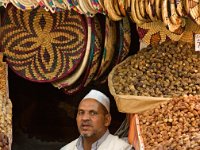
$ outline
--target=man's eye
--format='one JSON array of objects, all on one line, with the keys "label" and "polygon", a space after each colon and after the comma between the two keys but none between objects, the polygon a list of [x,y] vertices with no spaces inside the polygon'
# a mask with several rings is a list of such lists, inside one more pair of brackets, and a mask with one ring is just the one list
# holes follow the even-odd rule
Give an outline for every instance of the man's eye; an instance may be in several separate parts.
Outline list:
[{"label": "man's eye", "polygon": [[82,111],[78,111],[78,115],[81,115],[85,113]]},{"label": "man's eye", "polygon": [[90,113],[92,116],[97,115],[97,112],[92,112]]}]

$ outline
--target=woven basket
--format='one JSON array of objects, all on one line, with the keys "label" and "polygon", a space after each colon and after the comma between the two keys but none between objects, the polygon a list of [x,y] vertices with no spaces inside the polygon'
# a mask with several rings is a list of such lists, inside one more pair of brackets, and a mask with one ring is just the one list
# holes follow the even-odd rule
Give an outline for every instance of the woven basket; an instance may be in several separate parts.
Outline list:
[{"label": "woven basket", "polygon": [[67,87],[70,86],[76,82],[80,77],[82,75],[84,71],[87,66],[87,65],[89,58],[91,46],[91,42],[92,38],[91,40],[92,33],[91,18],[87,18],[88,33],[87,36],[88,37],[87,42],[86,50],[84,51],[86,51],[83,59],[81,63],[80,64],[73,73],[68,76],[65,77],[52,83],[54,87],[56,87],[60,89],[61,88]]},{"label": "woven basket", "polygon": [[200,34],[200,26],[191,20],[190,19],[186,19],[186,24],[185,31],[183,33],[182,38],[181,36],[180,41],[192,43],[194,43],[195,39],[194,40],[195,34]]},{"label": "woven basket", "polygon": [[80,91],[90,83],[90,82],[93,78],[96,73],[97,70],[100,63],[101,47],[102,38],[101,33],[99,29],[100,29],[100,25],[98,19],[95,17],[91,20],[92,30],[91,42],[89,58],[87,65],[87,66],[84,71],[84,72],[79,79],[74,85],[67,87],[64,88],[65,93],[70,95],[73,94],[74,94]]},{"label": "woven basket", "polygon": [[72,73],[79,65],[85,53],[85,49],[87,42],[87,30],[86,26],[87,24],[85,18],[81,15],[73,11],[58,12],[54,14],[46,11],[42,8],[35,9],[32,11],[21,11],[12,6],[8,11],[4,18],[5,18],[2,22],[1,33],[0,37],[1,45],[1,49],[6,57],[6,60],[12,70],[20,76],[26,79],[37,82],[51,82],[57,80],[66,76]]},{"label": "woven basket", "polygon": [[124,60],[128,55],[130,50],[131,38],[131,32],[130,23],[128,19],[128,17],[125,17],[123,18],[121,24],[122,22],[123,34],[123,48],[120,54],[119,61],[120,62]]},{"label": "woven basket", "polygon": [[123,65],[127,62],[125,61],[129,61],[130,58],[131,60],[131,56],[126,59],[126,60],[119,64],[114,67],[110,73],[108,77],[108,84],[110,93],[112,94],[116,102],[117,107],[120,112],[127,113],[137,113],[145,111],[153,108],[160,104],[168,101],[172,99],[171,98],[155,97],[140,96],[128,95],[120,95],[116,94],[115,89],[114,90],[112,79],[113,79],[113,75],[115,71],[118,66]]},{"label": "woven basket", "polygon": [[114,56],[115,49],[116,37],[116,23],[108,18],[109,17],[106,17],[105,34],[105,38],[103,54],[100,66],[98,70],[98,72],[94,79],[95,80],[96,80],[104,74],[104,73],[110,65],[112,61],[112,59]]},{"label": "woven basket", "polygon": [[162,21],[158,20],[160,21],[151,22],[142,24],[137,26],[137,30],[139,35],[140,40],[146,44],[148,47],[148,45],[152,45],[155,46],[160,44],[168,40],[177,41],[179,41],[182,36],[185,29],[185,27],[180,27],[177,31],[172,33],[172,32],[167,29]]},{"label": "woven basket", "polygon": [[102,84],[106,82],[108,78],[108,75],[114,66],[118,64],[124,60],[128,55],[130,48],[131,40],[131,36],[130,25],[129,21],[127,17],[124,17],[122,20],[116,23],[117,27],[116,34],[117,40],[115,45],[116,45],[114,53],[114,55],[109,66],[104,72],[101,76],[96,82],[97,84],[101,83]]}]

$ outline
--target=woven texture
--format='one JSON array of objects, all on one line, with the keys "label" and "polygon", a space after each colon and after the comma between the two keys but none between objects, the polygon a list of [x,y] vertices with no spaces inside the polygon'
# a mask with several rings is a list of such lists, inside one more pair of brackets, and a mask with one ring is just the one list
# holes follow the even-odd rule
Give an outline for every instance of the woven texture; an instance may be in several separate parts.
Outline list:
[{"label": "woven texture", "polygon": [[85,87],[90,83],[93,78],[94,78],[99,66],[100,66],[101,54],[103,47],[102,49],[103,45],[102,32],[99,20],[98,21],[98,17],[94,17],[94,24],[95,28],[94,35],[95,33],[94,37],[95,35],[94,42],[95,42],[93,46],[94,46],[94,52],[92,62],[92,66],[91,66],[89,74],[86,81],[84,85]]},{"label": "woven texture", "polygon": [[140,40],[146,44],[147,45],[153,45],[155,46],[164,42],[170,39],[170,40],[174,41],[178,41],[181,37],[183,33],[185,28],[180,28],[178,29],[174,32],[173,33],[167,29],[162,21],[154,21],[156,22],[152,22],[141,24],[143,25],[138,25],[137,29],[139,36]]},{"label": "woven texture", "polygon": [[82,74],[80,78],[75,84],[70,87],[68,87],[64,88],[65,93],[70,95],[73,94],[74,94],[80,91],[90,83],[90,82],[93,78],[95,74],[100,63],[101,48],[102,38],[101,33],[100,24],[97,18],[98,17],[94,17],[91,21],[92,31],[91,39],[90,54],[86,69],[84,70],[84,74]]},{"label": "woven texture", "polygon": [[124,17],[122,21],[123,21],[123,33],[124,31],[123,36],[123,47],[120,58],[118,59],[120,59],[119,62],[123,61],[128,55],[130,50],[131,38],[131,31],[130,24],[128,18],[129,17]]},{"label": "woven texture", "polygon": [[117,23],[117,28],[116,32],[117,36],[117,40],[115,44],[113,45],[116,45],[114,53],[114,55],[111,62],[109,66],[104,73],[97,81],[96,83],[98,84],[100,83],[102,84],[106,82],[108,78],[107,79],[108,75],[114,66],[123,61],[128,55],[130,49],[131,39],[131,32],[130,25],[129,21],[127,17],[124,17],[122,20]]},{"label": "woven texture", "polygon": [[180,40],[181,41],[185,42],[194,43],[195,39],[194,40],[195,34],[200,34],[200,26],[191,20],[190,19],[186,19],[186,27],[184,32]]},{"label": "woven texture", "polygon": [[32,11],[22,11],[18,10],[14,7],[10,7],[2,23],[3,26],[1,27],[2,33],[0,36],[1,44],[1,49],[6,57],[6,60],[15,73],[16,73],[20,76],[32,81],[39,82],[49,82],[54,81],[68,75],[78,66],[82,59],[84,55],[87,42],[87,33],[86,22],[85,18],[81,15],[73,11],[67,12],[58,12],[54,14],[48,12],[41,8],[35,9]]},{"label": "woven texture", "polygon": [[65,87],[70,86],[76,82],[80,77],[82,73],[83,73],[85,68],[87,67],[87,63],[89,59],[90,50],[91,44],[91,35],[92,31],[90,30],[92,30],[91,23],[91,18],[87,17],[87,25],[88,31],[87,35],[88,39],[87,40],[87,44],[84,57],[81,63],[76,69],[73,73],[68,76],[65,77],[57,81],[52,83],[54,87],[56,87],[60,89],[61,88]]},{"label": "woven texture", "polygon": [[114,56],[116,40],[117,40],[116,37],[116,22],[115,22],[111,20],[107,17],[106,16],[105,31],[105,38],[103,54],[100,66],[98,70],[97,76],[96,74],[94,81],[95,80],[96,80],[102,76],[110,65]]}]

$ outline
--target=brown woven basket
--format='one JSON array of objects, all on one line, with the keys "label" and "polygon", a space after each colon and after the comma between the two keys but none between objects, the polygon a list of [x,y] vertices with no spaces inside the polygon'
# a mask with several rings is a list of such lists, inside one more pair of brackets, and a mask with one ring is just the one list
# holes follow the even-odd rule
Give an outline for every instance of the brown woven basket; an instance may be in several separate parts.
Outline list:
[{"label": "brown woven basket", "polygon": [[87,24],[84,16],[77,13],[73,11],[66,11],[54,13],[48,12],[41,8],[35,9],[31,11],[20,11],[12,5],[7,11],[2,22],[1,32],[0,37],[0,43],[1,49],[6,57],[6,61],[14,72],[20,76],[26,79],[37,82],[51,82],[64,77],[72,73],[77,67],[80,64],[85,53],[85,49],[87,42]]}]

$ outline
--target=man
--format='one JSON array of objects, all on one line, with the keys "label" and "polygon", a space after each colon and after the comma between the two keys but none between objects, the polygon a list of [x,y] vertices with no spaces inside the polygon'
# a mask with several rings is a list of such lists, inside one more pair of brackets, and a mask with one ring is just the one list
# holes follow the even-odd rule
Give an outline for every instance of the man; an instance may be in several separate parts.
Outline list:
[{"label": "man", "polygon": [[110,107],[110,101],[108,97],[99,91],[95,90],[91,90],[81,101],[79,105],[76,119],[78,128],[80,134],[79,138],[73,141],[62,148],[60,149],[63,150],[130,150],[132,149],[130,145],[126,142],[120,139],[116,136],[110,134],[108,128],[111,122]]}]

